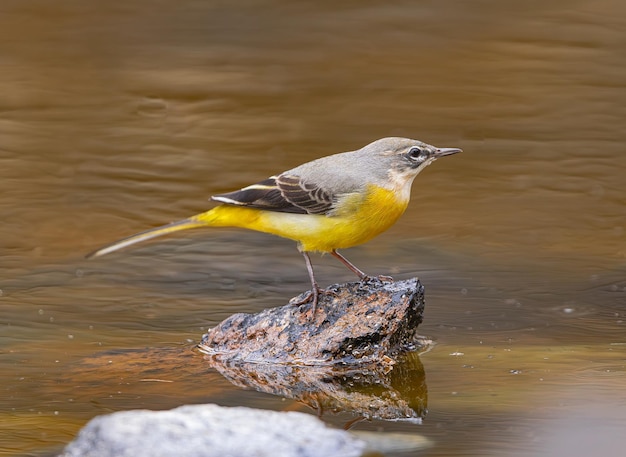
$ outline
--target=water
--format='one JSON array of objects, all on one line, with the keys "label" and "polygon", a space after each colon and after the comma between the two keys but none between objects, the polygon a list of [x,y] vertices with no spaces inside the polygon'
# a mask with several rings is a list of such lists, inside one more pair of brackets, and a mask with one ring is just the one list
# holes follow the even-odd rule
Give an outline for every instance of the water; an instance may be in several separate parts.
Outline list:
[{"label": "water", "polygon": [[[313,158],[356,148],[383,136],[409,136],[440,146],[464,148],[464,153],[438,161],[415,180],[410,208],[394,228],[370,243],[344,252],[362,270],[405,278],[418,275],[426,287],[427,305],[421,332],[438,343],[418,360],[423,366],[428,412],[421,425],[376,420],[356,424],[354,429],[422,434],[436,444],[420,455],[621,455],[626,417],[626,271],[624,118],[626,114],[624,7],[620,2],[362,2],[297,5],[286,2],[130,2],[122,3],[6,1],[0,8],[0,134],[0,275],[1,343],[0,456],[48,455],[59,450],[94,415],[133,408],[165,409],[192,402],[316,412],[293,399],[235,387],[192,350],[204,331],[232,313],[279,305],[308,287],[306,272],[293,243],[261,234],[226,229],[191,232],[89,262],[83,255],[109,241],[207,209],[209,195],[239,188]],[[321,285],[354,279],[334,258],[313,258]],[[397,381],[398,392],[411,398],[413,377]],[[338,427],[354,417],[346,412],[323,417]]]}]

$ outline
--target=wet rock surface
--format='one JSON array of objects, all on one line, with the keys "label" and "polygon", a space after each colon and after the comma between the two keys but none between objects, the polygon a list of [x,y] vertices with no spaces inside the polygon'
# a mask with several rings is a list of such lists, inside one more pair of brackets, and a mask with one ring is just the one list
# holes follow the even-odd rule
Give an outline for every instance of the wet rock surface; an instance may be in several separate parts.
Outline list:
[{"label": "wet rock surface", "polygon": [[203,352],[225,361],[306,365],[360,365],[364,364],[393,365],[398,354],[414,348],[418,344],[417,329],[422,320],[424,305],[424,289],[417,278],[401,281],[383,281],[375,278],[367,281],[330,286],[321,295],[315,311],[310,304],[296,305],[289,304],[254,314],[239,313],[229,317],[203,336],[199,349]]}]

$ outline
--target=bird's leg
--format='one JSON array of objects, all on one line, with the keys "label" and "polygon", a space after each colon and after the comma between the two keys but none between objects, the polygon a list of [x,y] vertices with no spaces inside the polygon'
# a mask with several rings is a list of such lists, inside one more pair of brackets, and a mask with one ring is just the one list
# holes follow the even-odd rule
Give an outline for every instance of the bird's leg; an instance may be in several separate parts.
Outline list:
[{"label": "bird's leg", "polygon": [[310,279],[311,283],[312,305],[313,311],[315,311],[318,302],[319,294],[319,287],[315,278],[311,260],[309,254],[305,251],[301,251],[305,260],[305,262]]},{"label": "bird's leg", "polygon": [[[361,281],[366,281],[372,277],[367,275],[361,270],[349,261],[335,250],[331,250],[331,254],[339,260],[349,269],[357,275]],[[391,281],[394,279],[389,276],[379,275],[378,278],[382,281]]]},{"label": "bird's leg", "polygon": [[314,275],[312,264],[308,252],[304,251],[299,248],[299,250],[303,255],[311,283],[311,291],[302,299],[298,301],[291,301],[290,303],[296,306],[302,304],[312,301],[312,307],[314,312],[317,306],[320,290]]},{"label": "bird's leg", "polygon": [[364,280],[368,279],[368,275],[367,275],[353,264],[335,250],[331,250],[331,254],[338,259],[349,269],[356,274],[359,278],[359,279]]}]

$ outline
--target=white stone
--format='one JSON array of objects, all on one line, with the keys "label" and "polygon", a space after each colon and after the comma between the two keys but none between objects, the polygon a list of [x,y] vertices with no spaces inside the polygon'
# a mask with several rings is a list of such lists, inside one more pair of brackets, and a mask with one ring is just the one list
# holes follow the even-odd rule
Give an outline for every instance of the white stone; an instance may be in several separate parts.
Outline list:
[{"label": "white stone", "polygon": [[135,410],[115,413],[94,418],[82,429],[76,439],[68,445],[60,457],[224,457],[322,457],[337,456],[346,457],[362,455],[366,445],[363,441],[342,430],[330,428],[314,416],[296,412],[278,412],[239,407],[225,407],[209,404],[185,406],[166,411]]}]

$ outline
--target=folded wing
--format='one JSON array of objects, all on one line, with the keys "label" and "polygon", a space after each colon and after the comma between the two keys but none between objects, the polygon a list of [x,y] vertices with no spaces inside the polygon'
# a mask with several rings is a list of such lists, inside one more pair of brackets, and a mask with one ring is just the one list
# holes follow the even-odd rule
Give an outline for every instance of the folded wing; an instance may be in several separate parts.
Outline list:
[{"label": "folded wing", "polygon": [[227,204],[257,208],[272,211],[302,214],[326,214],[332,211],[335,199],[331,193],[315,184],[305,182],[298,176],[286,174],[282,174],[278,176],[273,176],[265,180],[237,191],[213,196],[212,199]]}]

